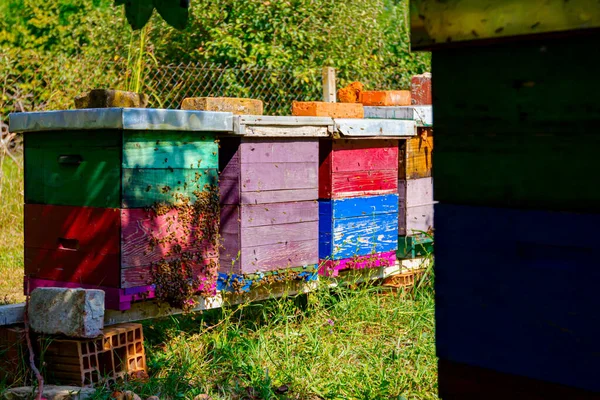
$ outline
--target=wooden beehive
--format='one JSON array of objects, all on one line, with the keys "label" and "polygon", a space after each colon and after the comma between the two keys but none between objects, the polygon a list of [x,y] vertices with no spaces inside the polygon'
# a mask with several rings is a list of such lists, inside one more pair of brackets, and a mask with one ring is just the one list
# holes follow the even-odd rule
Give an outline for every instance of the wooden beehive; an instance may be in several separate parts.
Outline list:
[{"label": "wooden beehive", "polygon": [[407,139],[407,140],[400,142],[399,161],[399,177],[404,180],[417,179],[431,177],[432,173],[433,136],[433,128],[419,127],[417,137]]},{"label": "wooden beehive", "polygon": [[[431,46],[436,139],[435,162],[436,208],[436,342],[439,361],[439,395],[445,399],[485,398],[570,399],[600,398],[600,381],[597,376],[600,324],[597,310],[600,305],[595,286],[600,274],[598,236],[600,192],[593,179],[600,171],[595,157],[599,144],[600,107],[592,94],[600,89],[596,73],[600,59],[598,51],[600,16],[596,2],[493,2],[476,2],[413,0],[413,46]],[[581,10],[591,10],[583,24]]]},{"label": "wooden beehive", "polygon": [[152,296],[151,269],[157,264],[183,261],[183,265],[192,269],[204,284],[212,287],[217,274],[206,271],[216,269],[218,220],[218,146],[214,132],[227,129],[226,114],[185,111],[109,109],[26,114],[13,117],[13,126],[25,132],[25,273],[30,290],[42,286],[97,287],[107,291],[107,306],[126,310],[132,300],[144,293]]},{"label": "wooden beehive", "polygon": [[400,180],[398,183],[400,204],[399,211],[399,236],[409,236],[420,235],[424,233],[432,231],[434,223],[433,178],[419,178],[421,179]]},{"label": "wooden beehive", "polygon": [[318,263],[318,138],[221,138],[221,170],[220,181],[221,203],[221,224],[222,248],[220,258],[220,272],[227,274],[245,274],[278,270],[307,265],[313,266]]},{"label": "wooden beehive", "polygon": [[319,199],[338,199],[351,197],[381,195],[397,193],[398,168],[398,139],[343,139],[339,140],[322,140],[320,144]]},{"label": "wooden beehive", "polygon": [[398,232],[398,196],[394,194],[389,195],[360,197],[334,200],[319,200],[319,257],[327,269],[362,268],[366,266],[389,266],[390,251],[392,259],[397,248]]}]

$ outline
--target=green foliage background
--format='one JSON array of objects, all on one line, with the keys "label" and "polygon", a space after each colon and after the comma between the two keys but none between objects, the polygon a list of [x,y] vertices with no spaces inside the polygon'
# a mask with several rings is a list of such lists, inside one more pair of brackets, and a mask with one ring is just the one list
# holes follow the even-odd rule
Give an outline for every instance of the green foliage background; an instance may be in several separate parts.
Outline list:
[{"label": "green foliage background", "polygon": [[[145,32],[146,40],[141,44],[139,32],[133,33],[126,22],[123,7],[114,7],[111,0],[3,0],[0,5],[0,78],[3,93],[0,102],[0,113],[4,119],[8,111],[71,108],[74,95],[93,87],[125,88],[126,76],[137,76],[134,68],[143,68],[146,79],[150,76],[148,72],[160,65],[199,62],[238,67],[255,67],[290,71],[307,89],[305,94],[299,85],[293,87],[298,99],[315,95],[314,86],[320,86],[320,71],[323,66],[332,66],[338,70],[339,86],[353,80],[361,80],[370,88],[406,88],[412,75],[429,70],[429,54],[409,52],[407,0],[192,0],[190,23],[184,31],[176,31],[155,14]],[[141,49],[143,53],[143,66],[134,64]],[[227,84],[249,86],[251,82],[236,82],[234,77]],[[152,90],[152,85],[146,84],[145,91]]]}]

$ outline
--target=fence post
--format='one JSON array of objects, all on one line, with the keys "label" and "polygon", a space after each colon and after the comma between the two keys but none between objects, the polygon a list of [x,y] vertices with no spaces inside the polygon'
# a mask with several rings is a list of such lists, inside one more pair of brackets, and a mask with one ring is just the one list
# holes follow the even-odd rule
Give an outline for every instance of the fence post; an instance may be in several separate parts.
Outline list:
[{"label": "fence post", "polygon": [[329,102],[336,103],[336,73],[334,68],[330,67],[324,67],[322,72],[323,86],[323,102]]}]

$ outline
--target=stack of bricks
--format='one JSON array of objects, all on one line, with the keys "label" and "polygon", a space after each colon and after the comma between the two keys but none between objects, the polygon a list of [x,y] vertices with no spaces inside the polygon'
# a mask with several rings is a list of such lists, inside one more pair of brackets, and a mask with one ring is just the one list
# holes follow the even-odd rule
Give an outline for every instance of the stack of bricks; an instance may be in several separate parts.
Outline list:
[{"label": "stack of bricks", "polygon": [[64,385],[89,386],[114,381],[129,377],[147,377],[147,370],[144,346],[143,330],[141,325],[131,323],[118,325],[106,328],[101,336],[91,339],[67,339],[43,336],[38,339],[40,358],[44,365],[45,382]]},{"label": "stack of bricks", "polygon": [[[365,106],[365,117],[370,118],[415,119],[418,125],[417,136],[400,142],[399,151],[398,181],[399,207],[399,219],[398,258],[403,259],[410,259],[422,257],[432,252],[433,212],[434,212],[432,166],[433,136],[431,117],[431,74],[428,73],[412,77],[411,90],[408,97],[394,96],[390,95],[384,96],[384,92],[380,92],[379,101],[362,102]],[[362,98],[374,99],[374,96],[364,96],[367,92],[363,92]],[[394,98],[403,100],[393,102]]]},{"label": "stack of bricks", "polygon": [[330,276],[336,276],[340,270],[380,267],[386,267],[394,264],[398,232],[398,140],[384,139],[342,139],[340,140],[323,140],[320,144],[319,199],[319,244],[320,274]]},{"label": "stack of bricks", "polygon": [[[25,162],[25,290],[40,287],[96,288],[106,291],[106,308],[121,310],[130,308],[131,302],[154,296],[156,280],[151,272],[161,268],[191,271],[199,283],[199,290],[214,292],[218,255],[216,238],[218,233],[218,144],[213,132],[189,132],[190,128],[173,126],[168,130],[127,128],[91,129],[67,127],[53,130],[33,129],[24,132]],[[164,118],[165,110],[134,111],[150,120]],[[85,119],[87,110],[71,111]],[[169,110],[177,117],[186,112]]]}]

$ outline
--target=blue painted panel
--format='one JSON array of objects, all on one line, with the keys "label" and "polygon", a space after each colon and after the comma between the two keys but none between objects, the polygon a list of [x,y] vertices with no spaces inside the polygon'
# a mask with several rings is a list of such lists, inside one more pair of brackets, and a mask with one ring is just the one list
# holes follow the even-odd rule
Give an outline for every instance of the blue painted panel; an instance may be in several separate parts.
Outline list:
[{"label": "blue painted panel", "polygon": [[461,206],[438,204],[436,208],[436,310],[437,352],[439,357],[504,372],[600,392],[600,381],[597,376],[600,359],[600,297],[597,292],[600,279],[600,238],[598,234],[600,215]]},{"label": "blue painted panel", "polygon": [[380,215],[368,216],[338,219],[333,220],[333,228],[331,232],[323,231],[320,232],[320,259],[343,259],[358,256],[397,250],[398,230],[398,223],[397,214],[391,213]]},{"label": "blue painted panel", "polygon": [[392,213],[398,213],[399,203],[399,196],[395,194],[374,196],[351,198],[328,201],[319,210],[322,214],[324,218],[331,218],[331,215],[335,219]]}]

